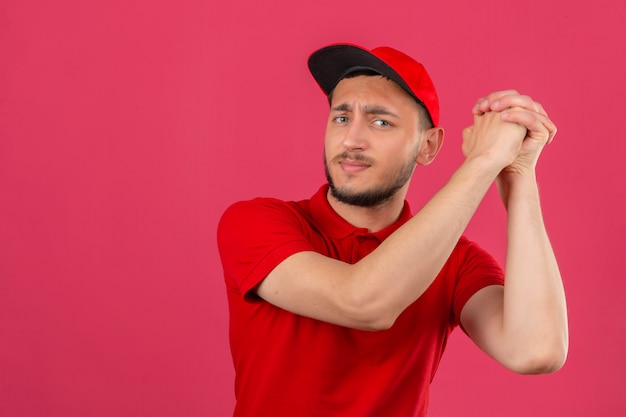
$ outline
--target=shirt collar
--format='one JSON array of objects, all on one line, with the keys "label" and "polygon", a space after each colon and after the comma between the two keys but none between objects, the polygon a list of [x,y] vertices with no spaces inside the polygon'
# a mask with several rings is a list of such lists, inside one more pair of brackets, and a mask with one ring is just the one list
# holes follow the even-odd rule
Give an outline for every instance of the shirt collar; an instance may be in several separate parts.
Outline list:
[{"label": "shirt collar", "polygon": [[403,209],[397,221],[385,228],[377,232],[373,233],[368,232],[366,228],[359,228],[352,225],[334,211],[327,200],[328,184],[324,184],[310,199],[310,204],[311,214],[313,218],[325,234],[333,238],[341,239],[351,235],[358,235],[362,236],[367,235],[377,237],[381,242],[385,239],[412,217],[410,206],[405,200]]}]

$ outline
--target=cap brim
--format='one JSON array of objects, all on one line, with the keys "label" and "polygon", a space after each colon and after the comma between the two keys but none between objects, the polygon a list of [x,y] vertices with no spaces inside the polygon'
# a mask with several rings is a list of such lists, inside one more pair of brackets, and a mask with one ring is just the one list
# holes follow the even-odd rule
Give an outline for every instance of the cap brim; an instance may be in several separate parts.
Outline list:
[{"label": "cap brim", "polygon": [[325,47],[311,54],[308,61],[309,70],[321,88],[327,95],[331,93],[341,79],[352,72],[363,70],[371,70],[392,80],[406,91],[422,105],[422,102],[411,90],[399,74],[383,61],[364,48],[359,47],[355,45],[343,44],[338,44]]}]

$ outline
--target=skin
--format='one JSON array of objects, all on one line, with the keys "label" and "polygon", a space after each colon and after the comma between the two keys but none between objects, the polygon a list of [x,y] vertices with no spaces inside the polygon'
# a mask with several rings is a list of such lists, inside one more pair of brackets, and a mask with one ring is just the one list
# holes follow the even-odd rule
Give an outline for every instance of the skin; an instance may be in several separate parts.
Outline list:
[{"label": "skin", "polygon": [[[335,188],[345,195],[355,195],[380,192],[389,189],[397,189],[395,193],[376,206],[358,207],[343,202],[329,191],[328,199],[334,210],[351,223],[358,227],[365,227],[375,232],[394,222],[400,214],[412,175],[417,165],[427,165],[433,160],[443,142],[443,130],[439,128],[424,130],[420,125],[418,104],[395,83],[382,77],[361,76],[342,80],[335,90],[326,129],[325,142],[325,157],[327,174]],[[351,97],[345,97],[344,91],[349,91]],[[360,156],[364,161],[356,160]]]},{"label": "skin", "polygon": [[[490,186],[496,180],[507,214],[508,245],[505,286],[489,286],[477,292],[466,304],[461,313],[461,323],[474,342],[503,366],[520,373],[546,373],[561,368],[567,354],[568,336],[565,300],[560,274],[543,224],[535,174],[535,166],[542,149],[555,136],[556,128],[540,105],[528,97],[510,90],[493,93],[479,100],[473,110],[475,123],[463,131],[463,151],[466,158],[449,180],[414,217],[396,231],[369,255],[352,265],[311,252],[303,252],[290,256],[275,268],[257,288],[258,295],[272,304],[297,314],[344,326],[373,331],[389,328],[402,311],[423,294],[441,269]],[[339,190],[352,195],[396,185],[403,171],[431,163],[442,145],[444,133],[440,127],[425,129],[420,126],[417,104],[397,85],[385,78],[361,76],[340,81],[334,91],[325,138],[325,153],[328,173]],[[400,216],[410,181],[406,181],[394,194],[379,204],[365,207],[345,203],[329,192],[328,200],[335,211],[353,225],[377,231],[393,223]]]}]

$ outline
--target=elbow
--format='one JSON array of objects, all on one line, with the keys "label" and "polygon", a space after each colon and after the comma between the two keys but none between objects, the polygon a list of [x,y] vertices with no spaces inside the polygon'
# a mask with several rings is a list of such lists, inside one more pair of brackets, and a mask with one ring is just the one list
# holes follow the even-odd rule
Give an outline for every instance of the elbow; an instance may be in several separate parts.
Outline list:
[{"label": "elbow", "polygon": [[561,369],[564,365],[566,361],[568,352],[567,343],[561,343],[545,348],[540,348],[526,352],[510,363],[507,367],[518,374],[527,375],[532,375],[547,374],[555,372]]},{"label": "elbow", "polygon": [[388,330],[393,326],[399,314],[396,313],[392,307],[386,304],[380,296],[366,297],[353,297],[344,303],[345,310],[345,314],[349,317],[350,327],[360,330],[374,332]]},{"label": "elbow", "polygon": [[360,323],[359,329],[372,332],[375,332],[387,330],[391,328],[395,322],[395,319],[382,319],[378,318],[378,319],[373,318],[364,322]]},{"label": "elbow", "polygon": [[519,374],[526,375],[536,375],[553,373],[561,369],[565,362],[564,357],[554,356],[555,357],[534,357],[519,363],[512,367],[513,371]]},{"label": "elbow", "polygon": [[360,330],[375,332],[387,330],[391,328],[394,324],[397,316],[386,312],[380,313],[375,308],[365,308],[355,312],[350,316],[352,317],[351,322],[354,323],[350,327]]}]

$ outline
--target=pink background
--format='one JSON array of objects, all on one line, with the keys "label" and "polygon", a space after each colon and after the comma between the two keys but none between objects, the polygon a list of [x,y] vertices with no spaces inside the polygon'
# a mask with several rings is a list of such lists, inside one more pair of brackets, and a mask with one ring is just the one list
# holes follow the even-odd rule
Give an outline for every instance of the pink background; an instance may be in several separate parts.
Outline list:
[{"label": "pink background", "polygon": [[[626,3],[622,0],[568,1],[554,0],[502,1],[295,1],[247,2],[224,0],[155,1],[141,0],[7,0],[0,2],[0,416],[229,416],[233,405],[233,372],[228,349],[225,293],[215,242],[216,222],[227,204],[260,195],[294,199],[309,197],[323,181],[321,159],[326,103],[305,67],[309,52],[329,42],[348,41],[372,47],[388,43],[424,60],[440,92],[447,143],[435,164],[418,172],[409,197],[415,209],[443,183],[461,160],[459,131],[472,120],[469,110],[478,97],[496,89],[516,88],[542,102],[560,129],[555,142],[545,150],[539,169],[546,221],[560,262],[569,300],[571,344],[568,364],[557,375],[520,377],[497,366],[456,331],[433,385],[430,416],[626,416],[625,224],[624,138],[626,51]],[[466,233],[503,259],[504,213],[494,193],[489,195]]]}]

